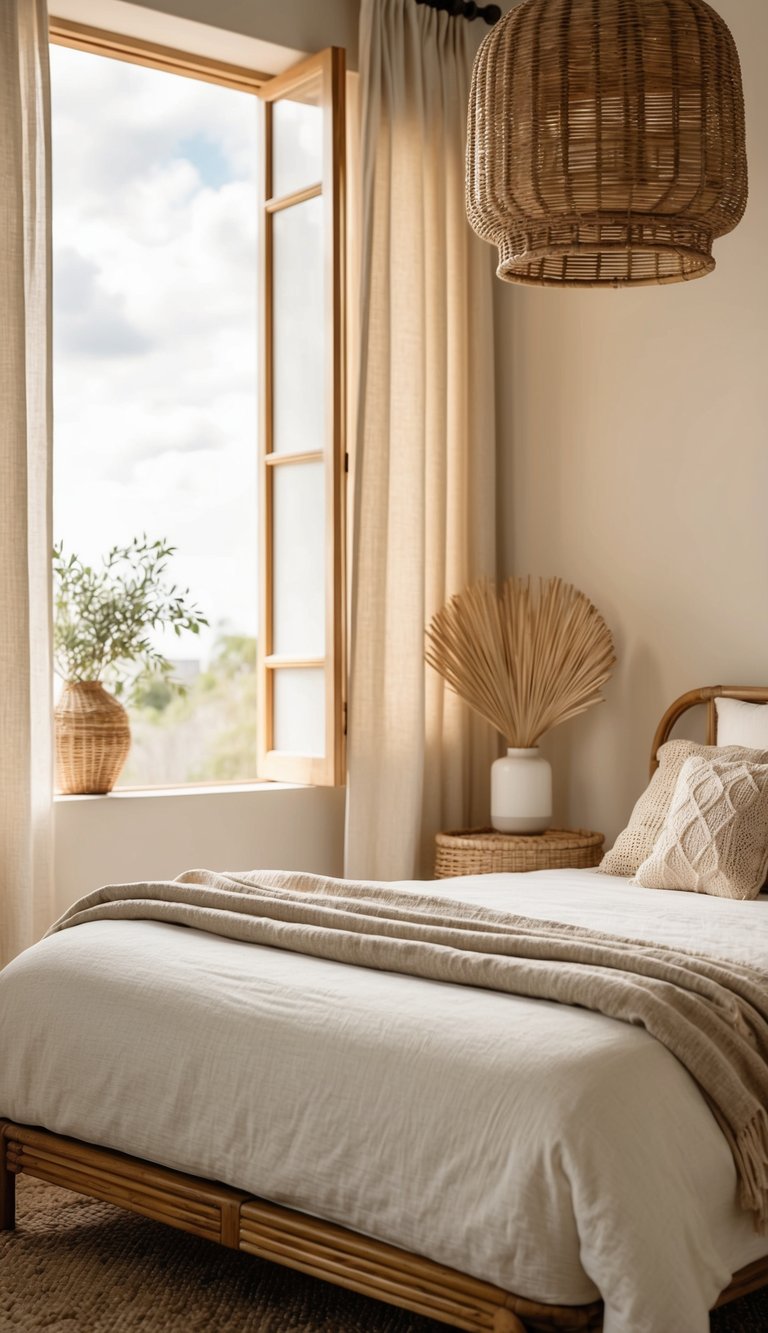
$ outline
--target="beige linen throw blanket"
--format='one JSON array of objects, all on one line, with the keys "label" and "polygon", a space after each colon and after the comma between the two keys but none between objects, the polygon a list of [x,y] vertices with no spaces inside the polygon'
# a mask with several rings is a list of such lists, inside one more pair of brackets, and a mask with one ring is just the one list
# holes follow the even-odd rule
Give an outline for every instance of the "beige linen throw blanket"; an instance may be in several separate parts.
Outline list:
[{"label": "beige linen throw blanket", "polygon": [[49,934],[92,921],[128,919],[155,920],[194,928],[222,936],[349,964],[579,1006],[643,1027],[676,1057],[704,1092],[732,1150],[739,1179],[742,1206],[754,1213],[756,1230],[768,1232],[768,976],[755,968],[689,952],[633,941],[563,923],[542,921],[376,884],[273,871],[225,874],[195,869],[173,881],[107,886],[81,899],[56,922]]}]

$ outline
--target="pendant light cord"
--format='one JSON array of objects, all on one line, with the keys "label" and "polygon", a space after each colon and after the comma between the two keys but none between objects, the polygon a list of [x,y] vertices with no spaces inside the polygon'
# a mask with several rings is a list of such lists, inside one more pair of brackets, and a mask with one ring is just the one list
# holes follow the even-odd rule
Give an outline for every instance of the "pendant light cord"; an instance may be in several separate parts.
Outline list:
[{"label": "pendant light cord", "polygon": [[471,21],[481,19],[490,26],[494,25],[500,20],[502,13],[500,6],[496,4],[479,4],[472,0],[416,0],[417,4],[424,5],[435,10],[446,13],[453,17],[461,17]]}]

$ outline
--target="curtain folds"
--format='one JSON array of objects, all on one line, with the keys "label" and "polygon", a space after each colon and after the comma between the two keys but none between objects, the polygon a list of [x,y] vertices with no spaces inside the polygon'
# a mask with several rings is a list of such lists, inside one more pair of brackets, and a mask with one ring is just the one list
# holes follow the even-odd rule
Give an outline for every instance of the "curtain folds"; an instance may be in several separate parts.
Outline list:
[{"label": "curtain folds", "polygon": [[468,96],[477,26],[406,0],[363,0],[361,7],[362,189],[360,376],[355,478],[346,874],[355,877],[389,879],[432,874],[434,832],[488,820],[490,763],[497,753],[496,735],[464,706],[424,664],[424,631],[434,611],[472,579],[496,575],[492,251],[472,235],[464,211],[464,158]]},{"label": "curtain folds", "polygon": [[46,0],[5,0],[0,7],[0,308],[3,320],[0,363],[0,964],[37,939],[53,918],[51,835],[52,819],[51,616],[50,107]]}]

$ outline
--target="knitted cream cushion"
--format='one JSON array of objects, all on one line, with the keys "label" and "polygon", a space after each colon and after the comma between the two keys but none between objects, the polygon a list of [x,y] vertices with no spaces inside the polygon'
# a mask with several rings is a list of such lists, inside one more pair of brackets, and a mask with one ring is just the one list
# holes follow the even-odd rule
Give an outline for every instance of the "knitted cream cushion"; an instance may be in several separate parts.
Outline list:
[{"label": "knitted cream cushion", "polygon": [[635,882],[646,888],[690,891],[724,898],[753,899],[759,894],[768,870],[768,764],[756,765],[744,761],[728,762],[691,756],[682,766],[662,832],[650,856],[639,867]]},{"label": "knitted cream cushion", "polygon": [[691,757],[707,759],[718,758],[727,762],[744,761],[759,764],[768,763],[768,751],[733,746],[725,747],[712,747],[681,739],[668,742],[658,750],[659,766],[646,789],[636,803],[627,826],[619,835],[613,847],[605,855],[598,869],[604,874],[628,877],[634,875],[643,861],[650,855],[661,832],[683,764]]}]

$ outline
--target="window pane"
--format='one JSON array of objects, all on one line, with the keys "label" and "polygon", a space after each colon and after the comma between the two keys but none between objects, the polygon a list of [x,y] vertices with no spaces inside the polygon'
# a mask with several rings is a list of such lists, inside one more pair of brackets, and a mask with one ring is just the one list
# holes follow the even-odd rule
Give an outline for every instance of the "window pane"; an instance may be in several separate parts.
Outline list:
[{"label": "window pane", "polygon": [[323,449],[325,437],[325,367],[323,253],[323,202],[320,196],[273,214],[273,449],[277,452],[301,452]]},{"label": "window pane", "polygon": [[324,461],[291,463],[273,466],[273,650],[275,654],[304,658],[323,657],[325,650],[325,546]]},{"label": "window pane", "polygon": [[318,85],[307,88],[305,102],[282,100],[275,103],[272,110],[272,142],[273,148],[272,171],[272,193],[274,197],[281,197],[320,182],[323,174],[323,116],[321,108],[317,104],[319,89]]},{"label": "window pane", "polygon": [[274,671],[274,748],[281,751],[322,756],[325,750],[325,687],[324,672],[322,668],[281,668]]},{"label": "window pane", "polygon": [[94,563],[112,546],[146,533],[149,539],[165,538],[178,549],[168,572],[208,617],[211,628],[200,636],[154,636],[189,689],[185,698],[154,684],[131,711],[134,745],[120,784],[151,785],[254,778],[256,761],[257,491],[257,120],[255,98],[245,93],[53,45],[55,481],[55,534],[68,548]]}]

